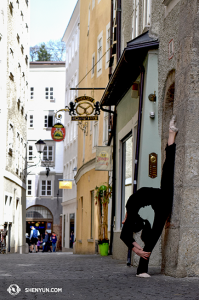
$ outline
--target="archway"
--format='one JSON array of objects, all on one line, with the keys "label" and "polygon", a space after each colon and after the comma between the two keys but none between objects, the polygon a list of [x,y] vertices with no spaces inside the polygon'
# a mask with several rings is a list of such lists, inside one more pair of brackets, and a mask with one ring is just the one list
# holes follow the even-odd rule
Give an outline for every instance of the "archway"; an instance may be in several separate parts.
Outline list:
[{"label": "archway", "polygon": [[[173,68],[168,74],[167,79],[165,83],[163,107],[162,118],[162,135],[161,144],[162,164],[162,166],[165,160],[165,147],[167,143],[168,139],[168,129],[170,120],[173,113],[175,94],[175,71]],[[171,215],[170,215],[167,220],[165,226],[165,228],[162,235],[162,270],[166,269],[165,268],[166,261],[168,260],[168,252],[169,244],[171,240],[171,236],[170,238],[171,232],[170,230],[171,226]]]},{"label": "archway", "polygon": [[26,211],[26,232],[29,236],[31,229],[32,226],[39,230],[41,236],[43,236],[46,230],[50,233],[52,232],[53,228],[53,216],[50,210],[47,208],[41,205],[36,205],[29,207]]}]

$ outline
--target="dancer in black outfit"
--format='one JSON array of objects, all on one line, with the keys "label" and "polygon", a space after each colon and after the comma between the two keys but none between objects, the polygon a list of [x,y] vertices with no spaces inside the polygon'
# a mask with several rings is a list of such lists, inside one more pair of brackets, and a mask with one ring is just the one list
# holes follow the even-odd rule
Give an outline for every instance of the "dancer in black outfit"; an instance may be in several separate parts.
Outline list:
[{"label": "dancer in black outfit", "polygon": [[[144,187],[140,189],[135,193],[129,197],[126,206],[127,211],[125,219],[122,223],[124,224],[122,229],[121,236],[122,241],[140,257],[139,265],[138,267],[136,276],[141,277],[151,277],[147,274],[150,255],[160,237],[166,221],[172,210],[173,196],[173,180],[174,174],[175,152],[176,147],[175,140],[176,134],[178,130],[175,125],[177,117],[173,116],[170,122],[168,143],[166,149],[166,159],[163,166],[161,185],[161,189]],[[148,220],[144,220],[138,215],[139,208],[151,205],[155,214],[152,229]],[[133,232],[138,232],[142,230],[141,238],[145,244],[144,248],[143,250],[133,238]]]}]

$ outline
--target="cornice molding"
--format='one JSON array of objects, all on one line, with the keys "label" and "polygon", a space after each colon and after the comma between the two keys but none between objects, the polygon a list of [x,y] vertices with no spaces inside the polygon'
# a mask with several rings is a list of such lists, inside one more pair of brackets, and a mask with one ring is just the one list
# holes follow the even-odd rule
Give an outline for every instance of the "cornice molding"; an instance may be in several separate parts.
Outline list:
[{"label": "cornice molding", "polygon": [[76,184],[77,184],[81,177],[86,173],[95,168],[95,162],[96,158],[93,158],[93,159],[89,161],[84,164],[79,168],[75,177],[75,180]]}]

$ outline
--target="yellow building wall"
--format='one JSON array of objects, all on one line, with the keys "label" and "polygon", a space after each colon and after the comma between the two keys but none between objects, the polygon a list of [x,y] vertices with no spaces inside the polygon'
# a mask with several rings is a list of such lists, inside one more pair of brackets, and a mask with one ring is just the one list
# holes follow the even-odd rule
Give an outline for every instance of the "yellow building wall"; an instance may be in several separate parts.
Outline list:
[{"label": "yellow building wall", "polygon": [[[107,34],[107,26],[110,21],[111,0],[105,0],[95,0],[95,5],[92,10],[92,0],[81,0],[80,5],[80,28],[79,63],[79,82],[82,81],[78,87],[82,88],[95,87],[100,87],[105,88],[108,82],[109,67],[107,67],[105,54],[106,50]],[[93,149],[93,142],[94,122],[92,127],[92,131],[90,131],[90,122],[88,122],[88,136],[78,127],[78,146],[77,179],[77,220],[76,225],[77,229],[76,236],[76,253],[95,253],[95,242],[89,242],[90,237],[91,215],[91,191],[102,184],[108,181],[108,171],[95,171],[93,162],[92,169],[86,171],[86,167],[89,161],[90,161],[96,157],[96,152],[94,147]],[[102,52],[102,70],[101,75],[97,76],[97,66],[95,66],[93,78],[91,72],[82,80],[82,78],[92,69],[92,56],[95,52],[95,63],[97,62],[98,38],[101,32],[103,32],[102,37],[103,37]],[[101,111],[98,122],[98,146],[104,146],[103,139],[104,113]],[[100,101],[104,91],[91,91],[87,90],[83,91],[79,90],[79,96],[87,95],[94,98],[95,102]],[[98,221],[97,206],[95,206],[95,235],[94,240],[98,240]],[[89,4],[90,6],[90,23],[88,28],[88,26]],[[81,198],[83,198],[83,213],[81,208]]]}]

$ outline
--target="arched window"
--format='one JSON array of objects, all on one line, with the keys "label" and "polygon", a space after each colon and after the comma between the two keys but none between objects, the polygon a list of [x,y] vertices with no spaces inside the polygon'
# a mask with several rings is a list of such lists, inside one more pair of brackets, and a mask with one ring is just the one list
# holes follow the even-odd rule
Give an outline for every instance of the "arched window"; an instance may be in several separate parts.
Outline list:
[{"label": "arched window", "polygon": [[30,207],[26,210],[26,218],[37,219],[44,219],[53,220],[53,217],[51,212],[45,207],[38,205]]}]

